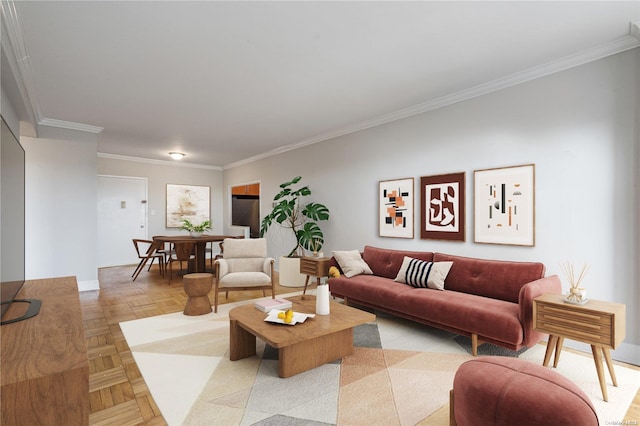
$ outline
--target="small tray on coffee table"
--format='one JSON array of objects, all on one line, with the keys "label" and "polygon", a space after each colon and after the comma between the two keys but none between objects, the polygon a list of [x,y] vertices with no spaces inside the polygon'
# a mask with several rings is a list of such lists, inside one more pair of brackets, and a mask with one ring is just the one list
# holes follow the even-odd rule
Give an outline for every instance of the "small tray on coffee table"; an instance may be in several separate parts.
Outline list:
[{"label": "small tray on coffee table", "polygon": [[295,312],[293,313],[293,317],[291,323],[287,323],[282,319],[278,318],[278,314],[286,311],[277,310],[273,309],[275,310],[271,310],[265,319],[265,321],[269,322],[289,325],[293,325],[304,322],[307,318],[311,318],[315,317],[315,314],[310,314]]}]

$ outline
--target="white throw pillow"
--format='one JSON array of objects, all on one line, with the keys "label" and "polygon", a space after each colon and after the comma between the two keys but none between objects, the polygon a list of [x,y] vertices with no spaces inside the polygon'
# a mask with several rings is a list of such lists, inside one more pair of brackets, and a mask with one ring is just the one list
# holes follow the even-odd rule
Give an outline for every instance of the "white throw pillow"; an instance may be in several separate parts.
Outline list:
[{"label": "white throw pillow", "polygon": [[356,275],[363,274],[371,275],[373,273],[369,266],[362,258],[358,250],[353,250],[349,251],[333,251],[332,253],[346,277],[350,278]]},{"label": "white throw pillow", "polygon": [[448,274],[453,262],[449,261],[445,262],[431,262],[412,258],[405,256],[401,267],[394,281],[408,284],[414,287],[421,288],[428,288],[440,290],[444,290],[444,282]]}]

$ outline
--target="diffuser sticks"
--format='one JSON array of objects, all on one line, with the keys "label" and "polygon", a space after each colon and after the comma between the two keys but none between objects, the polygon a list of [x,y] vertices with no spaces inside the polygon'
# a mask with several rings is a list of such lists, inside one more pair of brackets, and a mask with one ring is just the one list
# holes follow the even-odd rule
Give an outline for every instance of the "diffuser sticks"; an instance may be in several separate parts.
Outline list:
[{"label": "diffuser sticks", "polygon": [[572,262],[566,262],[560,264],[561,269],[567,280],[570,284],[570,292],[566,299],[569,301],[582,303],[586,301],[586,292],[584,288],[580,286],[580,284],[587,272],[590,266],[589,264],[584,264],[576,280],[576,276],[574,266]]}]

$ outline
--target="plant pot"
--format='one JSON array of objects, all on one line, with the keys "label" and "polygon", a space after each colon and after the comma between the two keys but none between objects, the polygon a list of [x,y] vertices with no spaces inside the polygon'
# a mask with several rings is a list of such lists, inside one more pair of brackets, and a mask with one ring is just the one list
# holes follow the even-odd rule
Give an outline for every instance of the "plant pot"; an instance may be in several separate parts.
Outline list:
[{"label": "plant pot", "polygon": [[202,236],[202,232],[190,232],[191,237],[197,238]]},{"label": "plant pot", "polygon": [[279,285],[286,287],[303,287],[306,279],[306,275],[300,274],[300,258],[293,258],[282,256],[279,259]]}]

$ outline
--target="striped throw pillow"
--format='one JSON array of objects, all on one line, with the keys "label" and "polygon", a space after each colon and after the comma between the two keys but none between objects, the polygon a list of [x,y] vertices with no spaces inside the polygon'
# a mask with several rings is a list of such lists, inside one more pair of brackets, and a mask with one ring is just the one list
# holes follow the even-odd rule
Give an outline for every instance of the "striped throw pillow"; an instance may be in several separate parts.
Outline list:
[{"label": "striped throw pillow", "polygon": [[405,283],[418,288],[429,288],[433,289],[444,290],[444,282],[453,263],[454,262],[431,262],[417,259],[405,256],[401,267],[394,281]]}]

